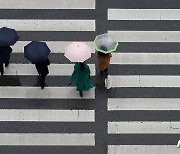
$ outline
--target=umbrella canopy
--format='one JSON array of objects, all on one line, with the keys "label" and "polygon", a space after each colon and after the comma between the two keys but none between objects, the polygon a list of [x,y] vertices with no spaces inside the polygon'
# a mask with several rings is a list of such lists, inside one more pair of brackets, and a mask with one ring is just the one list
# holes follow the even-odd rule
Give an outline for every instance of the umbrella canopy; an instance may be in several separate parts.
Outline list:
[{"label": "umbrella canopy", "polygon": [[108,53],[112,52],[116,50],[118,45],[118,42],[113,39],[113,37],[106,33],[104,34],[103,34],[96,36],[95,41],[94,39],[93,45],[96,50],[97,51],[105,53],[105,54]]},{"label": "umbrella canopy", "polygon": [[1,27],[3,28],[0,28],[0,46],[2,47],[3,46],[7,46],[14,45],[19,38],[19,37],[16,31],[13,29],[5,27]]},{"label": "umbrella canopy", "polygon": [[65,49],[65,53],[64,56],[70,60],[72,62],[83,62],[89,58],[91,57],[92,48],[87,45],[86,43],[82,42],[72,42],[72,43],[68,45]]},{"label": "umbrella canopy", "polygon": [[35,63],[40,62],[46,60],[46,59],[51,51],[50,50],[45,42],[31,41],[33,42],[31,42],[27,45],[24,47],[24,57],[31,61],[33,63]]}]

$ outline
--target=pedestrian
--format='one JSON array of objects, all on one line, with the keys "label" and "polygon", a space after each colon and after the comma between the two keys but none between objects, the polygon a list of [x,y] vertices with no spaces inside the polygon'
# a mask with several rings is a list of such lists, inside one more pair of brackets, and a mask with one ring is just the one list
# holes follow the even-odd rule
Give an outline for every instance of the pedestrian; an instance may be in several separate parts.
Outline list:
[{"label": "pedestrian", "polygon": [[69,85],[70,85],[74,82],[72,81],[76,81],[76,90],[79,91],[80,96],[83,97],[83,91],[86,91],[94,87],[94,86],[90,79],[90,70],[88,65],[86,64],[84,63],[86,62],[77,62],[74,67],[74,70],[71,76],[69,81]]},{"label": "pedestrian", "polygon": [[34,62],[37,72],[39,73],[40,81],[41,89],[44,89],[45,83],[45,79],[47,75],[48,73],[49,75],[48,65],[50,65],[50,62],[48,58],[44,61],[39,62],[35,63]]},{"label": "pedestrian", "polygon": [[8,67],[10,58],[10,53],[12,52],[12,48],[9,46],[2,46],[4,47],[0,47],[0,69],[1,75],[2,77],[4,73],[4,69],[3,64],[5,64],[5,67]]},{"label": "pedestrian", "polygon": [[[103,75],[104,72],[106,79],[108,75],[108,67],[110,63],[110,59],[112,56],[112,54],[110,53],[106,53],[106,54],[102,52],[98,51],[96,56],[98,60],[98,67],[100,71],[100,75]],[[101,46],[100,49],[104,51],[107,51],[107,48],[105,46]]]}]

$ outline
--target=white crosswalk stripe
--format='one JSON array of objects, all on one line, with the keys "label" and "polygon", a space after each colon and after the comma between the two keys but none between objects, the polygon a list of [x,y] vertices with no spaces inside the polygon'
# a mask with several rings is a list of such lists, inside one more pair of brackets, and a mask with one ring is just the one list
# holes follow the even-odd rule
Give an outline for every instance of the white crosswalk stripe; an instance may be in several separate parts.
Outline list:
[{"label": "white crosswalk stripe", "polygon": [[167,76],[157,75],[159,76],[151,75],[130,75],[128,76],[124,75],[120,76],[121,75],[117,76],[111,76],[112,80],[112,87],[180,87],[180,76]]},{"label": "white crosswalk stripe", "polygon": [[109,34],[113,36],[118,40],[116,41],[123,42],[180,42],[180,31],[108,31]]},{"label": "white crosswalk stripe", "polygon": [[179,65],[180,63],[180,54],[178,53],[113,53],[112,59],[111,60],[111,64],[130,65]]},{"label": "white crosswalk stripe", "polygon": [[180,110],[180,106],[179,103],[180,99],[178,98],[109,98],[108,101],[108,109],[109,111],[124,110],[158,110]]},{"label": "white crosswalk stripe", "polygon": [[[5,86],[1,86],[0,89],[0,98],[13,98],[36,99],[80,99],[80,97],[75,89],[75,87],[46,87],[43,91],[38,87],[20,87],[16,86],[11,87]],[[83,99],[95,99],[95,88],[93,88],[89,90],[91,91],[85,92],[84,91],[84,95]]]},{"label": "white crosswalk stripe", "polygon": [[115,154],[124,153],[122,154],[128,153],[135,154],[140,153],[144,153],[148,154],[155,153],[161,154],[168,153],[178,154],[179,153],[179,149],[177,149],[175,145],[111,145],[109,146],[109,150],[108,154]]},{"label": "white crosswalk stripe", "polygon": [[145,134],[178,134],[179,132],[180,126],[180,122],[163,122],[155,121],[157,122],[147,121],[149,122],[143,121],[134,121],[132,122],[108,122],[108,133],[111,134]]},{"label": "white crosswalk stripe", "polygon": [[1,113],[0,121],[39,121],[46,122],[44,121],[61,122],[84,122],[88,121],[89,122],[93,122],[95,121],[94,114],[94,110],[48,110],[42,109],[44,110],[36,109],[0,109],[0,115]]},{"label": "white crosswalk stripe", "polygon": [[108,19],[111,20],[180,20],[180,9],[108,9]]},{"label": "white crosswalk stripe", "polygon": [[0,133],[0,145],[4,145],[27,146],[43,146],[47,145],[50,146],[54,145],[59,146],[69,146],[67,145],[76,146],[94,146],[95,144],[94,138],[94,134],[68,134],[50,133],[47,134],[43,133],[34,133],[32,134],[28,133],[22,134],[24,133]]},{"label": "white crosswalk stripe", "polygon": [[57,0],[52,0],[54,1],[48,0],[39,1],[33,0],[30,1],[26,0],[21,0],[21,2],[20,2],[17,0],[9,0],[8,2],[5,0],[0,0],[1,4],[0,9],[95,9],[95,0],[62,0],[61,1]]},{"label": "white crosswalk stripe", "polygon": [[93,20],[38,20],[40,19],[36,20],[37,19],[29,20],[31,19],[27,20],[23,19],[19,20],[15,19],[10,19],[2,20],[1,18],[0,23],[0,27],[4,27],[3,26],[16,29],[18,31],[95,31],[95,21]]}]

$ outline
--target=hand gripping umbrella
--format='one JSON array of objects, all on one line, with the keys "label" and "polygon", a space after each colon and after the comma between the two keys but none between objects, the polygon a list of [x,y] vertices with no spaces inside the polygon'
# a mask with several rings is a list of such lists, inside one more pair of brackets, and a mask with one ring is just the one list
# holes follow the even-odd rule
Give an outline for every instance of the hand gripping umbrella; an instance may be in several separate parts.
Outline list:
[{"label": "hand gripping umbrella", "polygon": [[33,42],[31,42],[27,45],[24,47],[24,57],[31,61],[33,63],[35,63],[40,62],[46,60],[46,59],[51,51],[50,50],[45,42],[31,41]]},{"label": "hand gripping umbrella", "polygon": [[87,45],[86,43],[82,42],[72,42],[72,43],[68,45],[65,49],[65,53],[64,56],[70,60],[72,62],[83,62],[89,58],[91,57],[92,48]]},{"label": "hand gripping umbrella", "polygon": [[106,33],[104,34],[103,34],[96,36],[95,41],[94,39],[93,45],[96,50],[97,51],[105,53],[105,54],[110,53],[116,50],[118,46],[118,42],[113,39],[113,37]]},{"label": "hand gripping umbrella", "polygon": [[19,37],[16,31],[13,29],[5,27],[1,27],[3,28],[0,28],[0,47],[14,45],[19,38]]}]

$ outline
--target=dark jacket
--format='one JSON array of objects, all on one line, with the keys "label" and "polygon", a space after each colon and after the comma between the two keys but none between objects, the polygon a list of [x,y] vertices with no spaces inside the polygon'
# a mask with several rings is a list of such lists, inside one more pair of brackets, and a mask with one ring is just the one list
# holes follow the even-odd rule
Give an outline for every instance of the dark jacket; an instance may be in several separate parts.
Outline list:
[{"label": "dark jacket", "polygon": [[46,60],[41,62],[35,63],[36,68],[38,73],[45,76],[49,73],[48,67],[46,66],[50,65],[50,62],[48,58]]},{"label": "dark jacket", "polygon": [[6,46],[4,47],[0,47],[0,62],[1,64],[4,63],[8,62],[10,59],[10,53],[12,52],[12,48],[10,46]]}]

